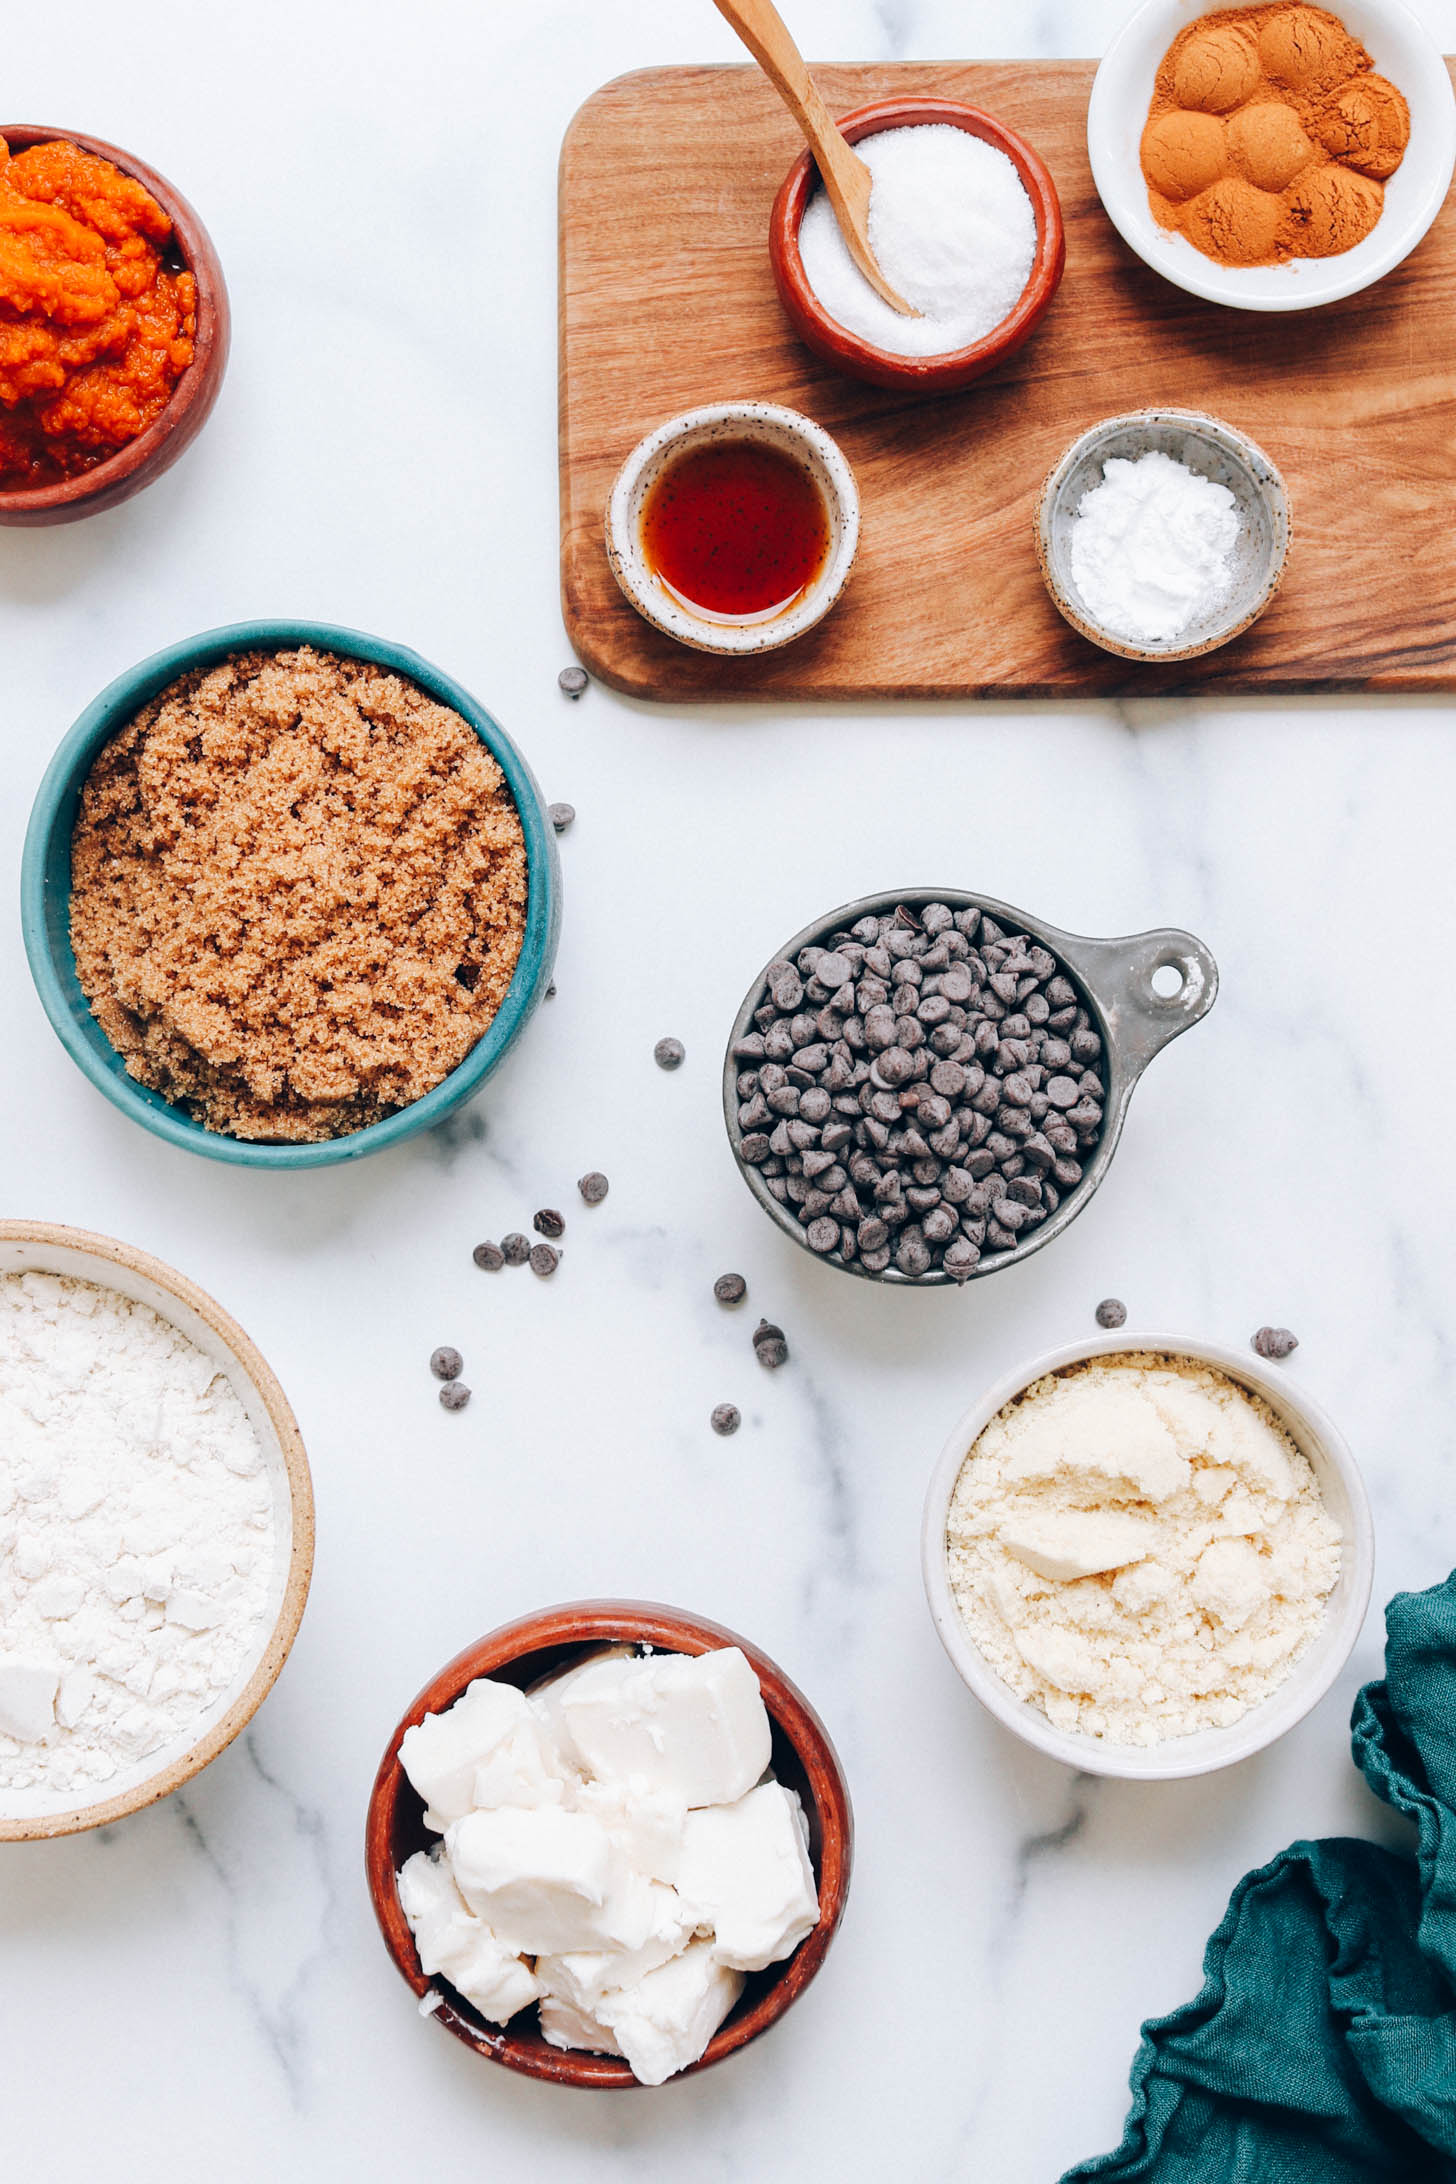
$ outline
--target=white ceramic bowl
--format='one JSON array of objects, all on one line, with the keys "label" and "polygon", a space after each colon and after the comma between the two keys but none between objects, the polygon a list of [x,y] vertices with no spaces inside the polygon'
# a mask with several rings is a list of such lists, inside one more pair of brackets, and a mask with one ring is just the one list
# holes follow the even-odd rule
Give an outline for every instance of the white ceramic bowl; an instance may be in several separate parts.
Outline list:
[{"label": "white ceramic bowl", "polygon": [[293,1643],[306,1601],[313,1561],[314,1515],[309,1466],[292,1412],[275,1376],[242,1329],[205,1293],[165,1264],[121,1242],[73,1229],[22,1221],[0,1221],[0,1275],[40,1270],[91,1282],[149,1306],[202,1350],[231,1382],[261,1443],[273,1498],[276,1550],[269,1608],[250,1654],[229,1685],[179,1739],[111,1777],[104,1796],[77,1807],[73,1793],[0,1788],[0,1842],[55,1837],[114,1822],[170,1794],[215,1758],[245,1727],[273,1684]]},{"label": "white ceramic bowl", "polygon": [[[1033,1747],[1083,1772],[1146,1781],[1188,1778],[1235,1764],[1272,1744],[1305,1715],[1330,1688],[1348,1658],[1365,1617],[1373,1575],[1373,1537],[1364,1485],[1346,1442],[1325,1415],[1291,1379],[1252,1354],[1177,1335],[1122,1329],[1046,1353],[993,1387],[965,1413],[946,1443],[929,1484],[922,1527],[922,1565],[928,1601],[938,1635],[960,1677],[991,1714]],[[1328,1510],[1344,1534],[1341,1571],[1327,1605],[1324,1623],[1274,1694],[1226,1728],[1205,1730],[1147,1747],[1127,1746],[1055,1728],[1040,1708],[1016,1695],[988,1663],[964,1625],[950,1588],[945,1530],[950,1503],[963,1462],[981,1432],[1005,1405],[1047,1374],[1091,1359],[1132,1353],[1173,1355],[1215,1368],[1263,1400],[1310,1462]]]},{"label": "white ceramic bowl", "polygon": [[[1078,436],[1045,481],[1036,517],[1036,550],[1050,596],[1065,619],[1092,642],[1122,657],[1152,662],[1196,657],[1225,644],[1251,626],[1271,603],[1282,578],[1292,532],[1287,490],[1277,468],[1253,440],[1221,420],[1198,411],[1147,409],[1103,420]],[[1072,571],[1071,534],[1083,496],[1103,481],[1103,466],[1108,459],[1136,460],[1149,451],[1162,452],[1230,491],[1238,504],[1239,536],[1233,555],[1233,589],[1220,607],[1197,618],[1175,637],[1140,645],[1114,634],[1096,619],[1080,593]]]},{"label": "white ceramic bowl", "polygon": [[[697,650],[742,656],[777,649],[814,627],[837,601],[853,566],[859,537],[859,496],[851,468],[835,441],[812,420],[790,409],[753,400],[705,406],[670,419],[641,441],[624,462],[613,487],[606,513],[606,547],[612,571],[629,602],[658,630]],[[713,441],[746,439],[771,444],[802,462],[814,478],[825,501],[832,537],[822,572],[793,607],[768,619],[719,621],[692,610],[667,588],[649,566],[640,541],[643,499],[663,467],[689,447]]]},{"label": "white ceramic bowl", "polygon": [[1403,92],[1411,111],[1411,137],[1405,158],[1385,186],[1384,212],[1369,237],[1342,255],[1265,267],[1228,267],[1205,256],[1183,237],[1159,227],[1151,212],[1138,152],[1159,64],[1176,35],[1195,19],[1218,11],[1195,0],[1145,0],[1116,38],[1097,71],[1089,105],[1087,129],[1090,165],[1104,207],[1123,238],[1150,267],[1187,292],[1217,303],[1255,311],[1292,311],[1322,305],[1365,289],[1399,264],[1425,236],[1446,197],[1456,159],[1456,101],[1445,61],[1423,27],[1398,0],[1332,0],[1329,9],[1370,52],[1376,70]]}]

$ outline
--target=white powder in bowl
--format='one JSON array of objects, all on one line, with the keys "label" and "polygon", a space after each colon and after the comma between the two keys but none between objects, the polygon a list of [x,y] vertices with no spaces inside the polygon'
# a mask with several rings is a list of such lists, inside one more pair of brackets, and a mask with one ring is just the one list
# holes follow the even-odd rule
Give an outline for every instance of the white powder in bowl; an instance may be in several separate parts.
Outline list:
[{"label": "white powder in bowl", "polygon": [[1311,1466],[1266,1406],[1217,1370],[1174,1358],[1130,1355],[1091,1362],[1036,1382],[985,1427],[961,1468],[947,1518],[947,1555],[952,1590],[965,1626],[988,1663],[1017,1694],[1039,1706],[1055,1727],[1138,1746],[1231,1723],[1278,1688],[1320,1626],[1341,1565],[1341,1531],[1324,1506]]},{"label": "white powder in bowl", "polygon": [[878,348],[906,356],[932,356],[957,351],[985,337],[1011,313],[1030,279],[1036,248],[1035,210],[1013,162],[1004,152],[957,127],[941,123],[883,130],[864,137],[854,147],[873,177],[867,232],[885,278],[922,316],[907,317],[882,300],[854,264],[823,188],[814,191],[800,223],[799,246],[805,274],[822,307],[840,324]]},{"label": "white powder in bowl", "polygon": [[273,1491],[262,1447],[232,1384],[204,1352],[150,1308],[107,1288],[47,1272],[0,1276],[0,1801],[9,1810],[41,1809],[46,1799],[88,1803],[129,1786],[187,1747],[223,1709],[260,1650],[267,1614],[282,1587]]},{"label": "white powder in bowl", "polygon": [[1103,465],[1103,480],[1083,495],[1070,530],[1070,572],[1090,617],[1115,638],[1144,645],[1175,641],[1190,625],[1224,605],[1233,587],[1233,558],[1241,525],[1233,492],[1159,450],[1149,450],[1135,460],[1111,457]]}]

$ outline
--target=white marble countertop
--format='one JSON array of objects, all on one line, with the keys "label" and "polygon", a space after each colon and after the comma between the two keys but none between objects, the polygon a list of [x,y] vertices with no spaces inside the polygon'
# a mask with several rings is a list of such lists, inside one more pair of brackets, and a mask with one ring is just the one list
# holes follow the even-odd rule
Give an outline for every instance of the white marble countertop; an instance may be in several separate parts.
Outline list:
[{"label": "white marble countertop", "polygon": [[[6,2172],[74,2184],[97,2173],[281,2180],[527,2172],[539,2180],[959,2176],[1038,2184],[1118,2138],[1139,2020],[1196,1990],[1202,1946],[1239,1874],[1299,1835],[1387,1829],[1348,1761],[1349,1700],[1381,1661],[1380,1601],[1448,1570],[1456,1363],[1449,1313],[1456,1170],[1444,1147],[1456,1034],[1433,1006],[1456,954],[1449,853],[1456,742],[1441,704],[1154,705],[674,714],[557,690],[554,161],[570,113],[599,82],[636,65],[736,56],[709,0],[545,1],[510,13],[475,0],[254,0],[232,9],[161,0],[115,51],[115,11],[82,0],[7,23],[4,103],[15,117],[91,131],[137,150],[180,184],[211,225],[234,297],[234,362],[217,416],[180,468],[125,509],[65,530],[0,533],[3,1211],[95,1227],[153,1250],[209,1287],[258,1339],[298,1409],[319,1495],[318,1574],[295,1654],[250,1732],[184,1794],[102,1835],[0,1851]],[[61,732],[114,672],[190,631],[267,612],[329,618],[410,642],[476,691],[522,744],[549,796],[573,800],[559,989],[505,1069],[455,1127],[349,1170],[255,1176],[176,1153],[134,1129],[82,1081],[41,1017],[12,908],[33,789]],[[510,2077],[421,2022],[378,1942],[362,1881],[362,1815],[383,1739],[426,1675],[476,1635],[531,1607],[598,1592],[663,1598],[735,1625],[776,1656],[825,1716],[851,1778],[860,1835],[848,1917],[818,1984],[773,2034],[718,2070],[657,2092],[592,2098]],[[1141,1321],[1239,1343],[1267,1319],[1301,1334],[1289,1372],[1328,1404],[1365,1467],[1378,1532],[1377,1608],[1338,1688],[1278,1750],[1218,1778],[1151,1789],[1075,1776],[1027,1751],[982,1714],[940,1653],[919,1588],[918,1511],[936,1449],[976,1390],[1041,1348],[1080,1335],[1109,1291]],[[1212,945],[1224,980],[1214,1015],[1152,1067],[1104,1192],[1055,1247],[964,1294],[893,1294],[838,1277],[777,1235],[734,1175],[717,1108],[720,1043],[749,976],[808,917],[869,888],[921,880],[978,887],[1084,933],[1186,924]],[[792,18],[810,54],[843,59],[1100,51],[1124,12],[1118,0],[1008,10],[981,0],[796,0]],[[554,1283],[476,1273],[469,1250],[547,1202],[569,1210],[568,1256]],[[729,1266],[791,1337],[792,1367],[767,1376],[709,1286]],[[424,1360],[444,1340],[466,1351],[472,1408],[443,1415]],[[591,1165],[611,1174],[607,1205],[584,1216],[572,1184]],[[1456,44],[1456,6],[1423,0],[1435,36]],[[650,1060],[667,1031],[689,1050],[673,1078]],[[745,1410],[737,1439],[707,1431],[719,1400]],[[865,799],[860,761],[902,792]]]}]

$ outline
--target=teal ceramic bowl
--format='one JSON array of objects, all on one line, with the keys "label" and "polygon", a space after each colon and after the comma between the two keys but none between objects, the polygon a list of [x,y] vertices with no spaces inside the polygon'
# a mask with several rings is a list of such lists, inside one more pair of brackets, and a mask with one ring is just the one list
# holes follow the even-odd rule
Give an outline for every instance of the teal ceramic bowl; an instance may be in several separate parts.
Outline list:
[{"label": "teal ceramic bowl", "polygon": [[[266,1169],[305,1168],[361,1159],[440,1123],[478,1090],[511,1049],[549,985],[559,935],[562,889],[555,837],[530,768],[490,714],[461,686],[404,646],[349,629],[306,621],[258,621],[211,630],[156,653],[115,680],[85,711],[61,743],[41,783],[29,823],[22,862],[22,920],[25,949],[41,1003],[64,1047],[95,1087],[132,1120],[174,1146],[234,1165]],[[278,650],[304,645],[378,664],[399,673],[463,716],[500,764],[523,824],[529,874],[526,927],[520,957],[504,1002],[490,1026],[463,1062],[429,1094],[381,1122],[341,1138],[309,1144],[254,1143],[210,1131],[132,1077],[96,1022],[78,980],[70,940],[70,844],[83,784],[100,747],[158,693],[187,672],[213,666],[232,653],[252,649]]]}]

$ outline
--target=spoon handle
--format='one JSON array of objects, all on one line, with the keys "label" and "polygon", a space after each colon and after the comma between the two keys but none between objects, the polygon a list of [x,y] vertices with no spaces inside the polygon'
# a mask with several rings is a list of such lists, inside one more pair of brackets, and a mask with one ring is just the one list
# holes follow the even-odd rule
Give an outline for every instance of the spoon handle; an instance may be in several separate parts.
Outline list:
[{"label": "spoon handle", "polygon": [[881,297],[904,316],[918,315],[884,278],[868,240],[867,224],[871,179],[868,168],[845,140],[829,113],[802,56],[772,0],[714,0],[716,4],[774,86],[797,121],[814,156],[846,245],[859,269]]}]

